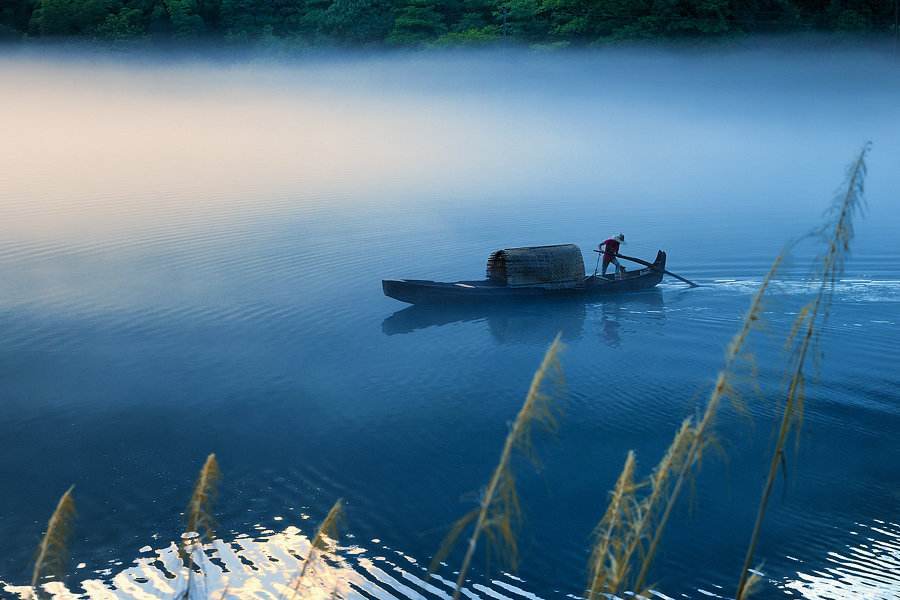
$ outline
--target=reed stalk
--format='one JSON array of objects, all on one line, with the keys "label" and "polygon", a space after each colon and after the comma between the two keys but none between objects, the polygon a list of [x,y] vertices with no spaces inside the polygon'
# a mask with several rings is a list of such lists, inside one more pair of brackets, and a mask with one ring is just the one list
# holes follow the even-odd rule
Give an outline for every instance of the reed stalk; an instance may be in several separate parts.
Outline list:
[{"label": "reed stalk", "polygon": [[671,487],[658,502],[663,506],[661,514],[653,529],[648,546],[643,554],[638,574],[634,581],[633,590],[639,590],[643,588],[673,509],[694,466],[701,460],[704,449],[712,442],[714,420],[722,400],[729,399],[734,403],[739,403],[739,398],[733,381],[736,364],[742,357],[749,358],[743,354],[743,348],[750,334],[760,321],[765,293],[778,270],[787,252],[786,248],[778,255],[755,293],[741,326],[726,348],[724,365],[719,372],[701,417],[690,428],[690,440],[684,455],[675,466]]},{"label": "reed stalk", "polygon": [[212,506],[217,495],[218,485],[221,475],[215,454],[210,453],[205,461],[197,480],[186,511],[186,523],[187,531],[201,533],[203,540],[213,539],[215,523],[212,512]]},{"label": "reed stalk", "polygon": [[[786,253],[786,249],[777,256],[754,296],[740,328],[726,348],[724,367],[720,370],[701,418],[687,418],[676,433],[666,453],[646,482],[630,485],[632,508],[620,514],[615,505],[621,505],[620,493],[623,483],[633,478],[633,463],[627,462],[611,496],[610,505],[598,528],[599,532],[609,531],[608,535],[595,533],[595,542],[589,566],[589,585],[586,595],[589,600],[596,600],[602,594],[615,594],[631,591],[641,593],[669,518],[694,465],[698,464],[706,447],[713,441],[712,426],[721,401],[728,398],[737,406],[740,402],[736,389],[732,382],[737,364],[741,358],[750,361],[751,357],[742,351],[750,332],[759,324],[765,294],[780,266]],[[650,487],[650,493],[641,501],[636,500],[637,489]],[[638,575],[630,581],[632,567],[638,567]],[[621,524],[612,522],[611,515],[621,520]]]},{"label": "reed stalk", "polygon": [[[692,421],[689,417],[683,421],[667,451],[649,478],[650,494],[639,503],[632,529],[629,533],[630,540],[627,545],[620,561],[623,567],[613,580],[611,588],[617,592],[624,592],[627,587],[627,568],[638,551],[644,551],[643,545],[658,516],[660,505],[667,500],[673,473],[678,472],[688,457],[688,450],[696,433],[692,425]],[[644,591],[638,588],[632,588],[639,593]]]},{"label": "reed stalk", "polygon": [[481,498],[479,506],[457,522],[448,534],[432,562],[432,570],[449,554],[461,534],[474,522],[460,570],[455,583],[453,600],[458,600],[480,538],[482,534],[514,564],[517,550],[514,530],[521,513],[510,461],[516,449],[534,458],[531,452],[531,433],[536,424],[552,430],[555,426],[555,418],[551,403],[552,398],[543,392],[543,384],[548,377],[554,375],[561,377],[559,357],[562,346],[559,333],[551,344],[533,378],[524,402],[507,436],[497,465]]},{"label": "reed stalk", "polygon": [[624,466],[610,495],[610,502],[603,517],[595,530],[595,543],[590,560],[590,572],[587,600],[597,600],[606,592],[617,587],[611,581],[622,576],[621,570],[627,566],[622,552],[628,535],[627,525],[636,506],[635,496],[637,487],[634,481],[634,475],[636,459],[633,451],[628,451]]},{"label": "reed stalk", "polygon": [[763,488],[754,525],[743,563],[736,594],[737,600],[743,600],[747,595],[750,569],[771,494],[780,466],[786,464],[785,447],[792,431],[800,426],[804,400],[805,376],[804,372],[808,357],[816,340],[816,331],[820,322],[827,318],[834,287],[843,270],[844,261],[853,237],[853,217],[861,207],[863,200],[866,167],[865,158],[871,146],[867,143],[849,167],[846,181],[833,206],[834,220],[819,232],[827,235],[827,249],[821,260],[821,272],[817,282],[818,288],[815,297],[800,313],[788,338],[788,345],[793,346],[794,356],[778,433],[771,456],[766,481]]},{"label": "reed stalk", "polygon": [[338,499],[329,511],[317,531],[311,543],[309,551],[307,555],[300,573],[291,588],[290,600],[294,598],[299,590],[303,580],[311,564],[315,562],[321,552],[329,551],[331,542],[337,539],[341,520],[343,515],[343,509],[342,500]]},{"label": "reed stalk", "polygon": [[75,505],[73,496],[74,484],[62,495],[48,522],[47,529],[39,545],[32,574],[31,583],[32,592],[37,594],[37,587],[42,577],[51,576],[61,579],[64,577],[68,543],[71,531],[71,526],[75,513]]}]

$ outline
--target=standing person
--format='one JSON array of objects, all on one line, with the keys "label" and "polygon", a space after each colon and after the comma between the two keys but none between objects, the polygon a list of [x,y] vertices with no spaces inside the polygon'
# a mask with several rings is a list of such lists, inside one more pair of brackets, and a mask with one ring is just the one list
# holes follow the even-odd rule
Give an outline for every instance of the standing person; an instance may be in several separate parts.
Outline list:
[{"label": "standing person", "polygon": [[620,249],[620,245],[625,243],[624,234],[620,233],[615,236],[606,240],[598,245],[598,250],[603,252],[602,274],[605,276],[608,267],[611,263],[615,265],[617,275],[622,276],[625,270],[616,257]]}]

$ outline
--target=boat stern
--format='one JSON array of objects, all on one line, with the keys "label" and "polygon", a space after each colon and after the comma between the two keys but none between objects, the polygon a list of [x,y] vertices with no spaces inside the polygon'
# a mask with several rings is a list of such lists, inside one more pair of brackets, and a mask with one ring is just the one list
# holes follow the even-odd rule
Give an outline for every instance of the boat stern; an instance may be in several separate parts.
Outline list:
[{"label": "boat stern", "polygon": [[665,269],[667,257],[666,252],[662,250],[658,250],[657,256],[653,263],[655,268],[660,269]]}]

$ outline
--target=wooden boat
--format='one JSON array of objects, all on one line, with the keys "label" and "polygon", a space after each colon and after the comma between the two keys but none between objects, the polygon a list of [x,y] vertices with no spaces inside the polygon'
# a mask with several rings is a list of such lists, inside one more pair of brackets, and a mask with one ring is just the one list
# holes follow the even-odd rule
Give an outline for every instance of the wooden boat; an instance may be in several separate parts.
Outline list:
[{"label": "wooden boat", "polygon": [[381,281],[386,296],[412,304],[430,304],[476,302],[494,302],[551,298],[573,298],[588,299],[605,295],[647,290],[657,285],[662,279],[666,264],[666,252],[659,251],[652,266],[627,272],[622,275],[585,275],[583,256],[580,249],[573,244],[497,250],[488,258],[487,278],[483,280],[444,282],[405,279]]}]

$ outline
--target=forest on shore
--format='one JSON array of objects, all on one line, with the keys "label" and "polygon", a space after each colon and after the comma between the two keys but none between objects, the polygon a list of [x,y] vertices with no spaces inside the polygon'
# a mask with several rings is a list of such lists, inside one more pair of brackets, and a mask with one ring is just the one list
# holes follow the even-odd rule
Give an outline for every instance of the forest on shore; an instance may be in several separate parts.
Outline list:
[{"label": "forest on shore", "polygon": [[80,38],[114,41],[208,40],[231,43],[286,43],[300,47],[326,46],[401,47],[475,45],[502,42],[555,46],[584,46],[630,40],[670,40],[724,37],[750,34],[823,33],[846,35],[898,35],[898,0],[262,0],[0,0],[0,41],[22,41],[40,38]]}]

